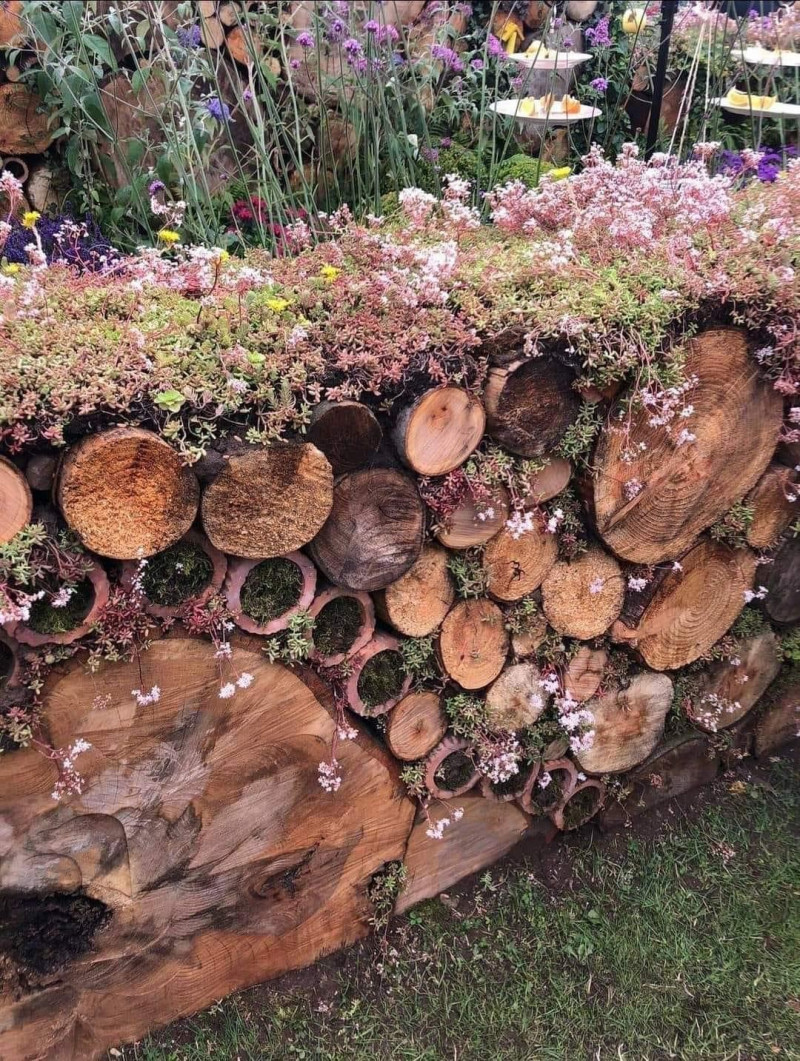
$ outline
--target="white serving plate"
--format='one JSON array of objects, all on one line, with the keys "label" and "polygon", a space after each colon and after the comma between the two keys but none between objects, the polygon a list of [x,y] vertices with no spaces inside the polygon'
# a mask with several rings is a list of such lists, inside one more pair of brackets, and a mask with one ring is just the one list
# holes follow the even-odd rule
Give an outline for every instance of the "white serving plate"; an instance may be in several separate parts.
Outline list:
[{"label": "white serving plate", "polygon": [[561,70],[569,70],[592,58],[591,54],[564,51],[558,53],[557,57],[544,58],[535,53],[511,53],[508,58],[527,68],[544,71]]},{"label": "white serving plate", "polygon": [[518,113],[519,105],[522,101],[520,97],[498,101],[489,105],[489,109],[500,115],[512,117],[522,124],[537,127],[567,125],[600,116],[602,112],[599,108],[581,104],[581,111],[573,114],[556,113],[552,111],[548,114],[530,116]]},{"label": "white serving plate", "polygon": [[735,57],[741,59],[748,64],[775,67],[788,67],[793,68],[800,67],[800,52],[794,51],[780,51],[755,47],[750,47],[743,50],[735,52]]},{"label": "white serving plate", "polygon": [[725,97],[714,99],[710,102],[731,113],[762,117],[800,117],[800,105],[777,102],[769,109],[753,108],[747,105],[736,105],[729,103]]}]

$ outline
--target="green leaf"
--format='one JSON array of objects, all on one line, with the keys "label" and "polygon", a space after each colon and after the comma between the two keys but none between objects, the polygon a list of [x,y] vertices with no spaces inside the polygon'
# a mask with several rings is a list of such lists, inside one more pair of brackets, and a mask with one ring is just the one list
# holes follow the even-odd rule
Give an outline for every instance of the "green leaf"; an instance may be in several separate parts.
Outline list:
[{"label": "green leaf", "polygon": [[113,70],[117,70],[117,64],[113,53],[107,40],[95,34],[83,34],[82,41],[89,50],[110,68]]},{"label": "green leaf", "polygon": [[138,67],[134,73],[131,80],[131,87],[133,92],[138,95],[145,86],[149,77],[152,72],[150,68],[146,68]]},{"label": "green leaf", "polygon": [[161,408],[173,413],[179,412],[186,399],[182,393],[176,390],[169,390],[160,393],[155,396],[154,402]]}]

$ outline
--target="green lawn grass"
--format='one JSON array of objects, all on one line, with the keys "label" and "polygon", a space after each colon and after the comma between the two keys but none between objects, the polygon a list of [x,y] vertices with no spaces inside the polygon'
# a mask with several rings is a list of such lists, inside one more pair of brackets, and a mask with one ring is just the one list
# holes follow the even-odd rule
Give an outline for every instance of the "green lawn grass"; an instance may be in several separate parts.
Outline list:
[{"label": "green lawn grass", "polygon": [[763,777],[723,786],[723,795],[696,801],[650,838],[633,833],[599,841],[583,835],[541,865],[495,867],[455,899],[426,902],[390,927],[382,951],[373,941],[353,949],[343,962],[322,964],[314,977],[293,986],[265,986],[231,997],[202,1015],[176,1025],[123,1053],[140,1061],[324,1059],[328,1061],[585,1061],[609,1058],[619,1061],[800,1059],[800,770],[782,759]]}]

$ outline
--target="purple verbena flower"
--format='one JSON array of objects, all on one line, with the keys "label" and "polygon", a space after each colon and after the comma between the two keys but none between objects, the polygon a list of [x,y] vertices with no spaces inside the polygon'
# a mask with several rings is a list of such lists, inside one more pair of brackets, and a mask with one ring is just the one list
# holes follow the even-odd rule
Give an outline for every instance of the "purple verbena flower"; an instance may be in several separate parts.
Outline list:
[{"label": "purple verbena flower", "polygon": [[445,68],[459,72],[464,70],[463,63],[455,51],[446,45],[435,44],[430,48],[430,53],[433,58],[441,60]]},{"label": "purple verbena flower", "polygon": [[590,43],[596,47],[607,47],[611,46],[612,42],[609,30],[610,22],[610,16],[606,15],[598,21],[594,27],[587,28],[585,32],[585,37]]},{"label": "purple verbena flower", "polygon": [[217,97],[212,97],[205,102],[205,107],[208,113],[215,119],[220,122],[225,122],[230,120],[230,110],[229,106]]},{"label": "purple verbena flower", "polygon": [[314,35],[307,31],[303,31],[297,35],[295,42],[304,48],[312,48],[315,44]]},{"label": "purple verbena flower", "polygon": [[609,80],[601,76],[594,79],[590,82],[590,87],[599,94],[605,94],[609,85]]},{"label": "purple verbena flower", "polygon": [[186,28],[179,28],[176,32],[176,36],[180,45],[185,48],[200,48],[202,41],[202,35],[200,26],[196,24]]},{"label": "purple verbena flower", "polygon": [[380,27],[379,23],[374,19],[370,19],[364,23],[363,28],[365,32],[370,33],[376,33],[379,31]]},{"label": "purple verbena flower", "polygon": [[359,41],[353,38],[349,38],[343,42],[343,48],[346,53],[351,56],[356,56],[361,54],[362,50],[362,46]]},{"label": "purple verbena flower", "polygon": [[157,180],[152,181],[148,187],[148,191],[150,195],[154,195],[161,191],[165,189],[164,183],[160,180],[156,179]]},{"label": "purple verbena flower", "polygon": [[344,33],[346,28],[345,24],[341,19],[337,18],[332,21],[327,31],[326,35],[329,41],[334,42],[340,40]]},{"label": "purple verbena flower", "polygon": [[476,58],[471,61],[470,65],[472,69],[478,72],[482,71],[484,67],[484,62],[481,58]]},{"label": "purple verbena flower", "polygon": [[500,57],[505,55],[502,43],[497,37],[490,33],[487,38],[487,52],[490,57]]}]

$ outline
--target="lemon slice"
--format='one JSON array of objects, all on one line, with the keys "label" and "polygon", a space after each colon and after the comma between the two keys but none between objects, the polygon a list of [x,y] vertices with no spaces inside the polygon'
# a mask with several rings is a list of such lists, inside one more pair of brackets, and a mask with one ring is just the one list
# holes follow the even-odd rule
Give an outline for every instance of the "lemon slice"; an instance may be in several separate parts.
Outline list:
[{"label": "lemon slice", "polygon": [[535,115],[537,108],[537,100],[533,97],[526,97],[519,102],[518,109],[518,114],[527,117],[531,117]]},{"label": "lemon slice", "polygon": [[727,102],[734,106],[747,107],[751,105],[751,99],[755,100],[755,97],[751,97],[748,93],[737,90],[733,88],[728,91],[727,98]]},{"label": "lemon slice", "polygon": [[769,110],[777,101],[777,96],[758,96],[753,98],[753,103],[754,109]]}]

